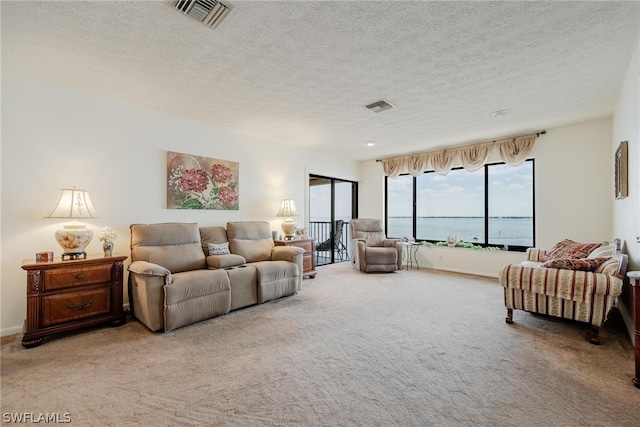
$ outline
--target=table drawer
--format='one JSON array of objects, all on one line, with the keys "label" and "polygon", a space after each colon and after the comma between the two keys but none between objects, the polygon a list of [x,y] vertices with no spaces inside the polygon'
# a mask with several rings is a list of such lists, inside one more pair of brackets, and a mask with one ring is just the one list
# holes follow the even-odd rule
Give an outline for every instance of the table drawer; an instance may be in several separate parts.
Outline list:
[{"label": "table drawer", "polygon": [[314,267],[313,262],[313,256],[311,255],[304,255],[303,258],[303,272],[313,270]]},{"label": "table drawer", "polygon": [[45,327],[67,322],[74,320],[93,316],[110,312],[111,288],[106,287],[83,291],[66,293],[57,295],[43,297],[42,301],[43,305],[43,309],[42,326]]},{"label": "table drawer", "polygon": [[102,264],[100,265],[79,267],[75,268],[69,268],[53,270],[46,270],[44,274],[44,290],[48,291],[65,288],[86,285],[103,283],[111,281],[112,273],[112,264]]}]

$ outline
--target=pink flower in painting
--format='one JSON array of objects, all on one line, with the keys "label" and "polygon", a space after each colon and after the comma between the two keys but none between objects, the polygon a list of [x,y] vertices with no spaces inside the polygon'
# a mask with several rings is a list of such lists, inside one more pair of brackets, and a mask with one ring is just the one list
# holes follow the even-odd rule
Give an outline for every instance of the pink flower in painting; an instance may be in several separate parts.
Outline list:
[{"label": "pink flower in painting", "polygon": [[181,180],[180,184],[183,189],[187,191],[202,192],[206,190],[209,180],[206,172],[200,169],[189,169],[183,171]]},{"label": "pink flower in painting", "polygon": [[218,195],[221,205],[232,205],[236,203],[238,199],[238,195],[235,189],[228,187],[223,187],[219,189]]},{"label": "pink flower in painting", "polygon": [[211,171],[214,181],[221,183],[226,183],[230,182],[233,177],[231,170],[228,167],[221,164],[214,164],[211,169]]}]

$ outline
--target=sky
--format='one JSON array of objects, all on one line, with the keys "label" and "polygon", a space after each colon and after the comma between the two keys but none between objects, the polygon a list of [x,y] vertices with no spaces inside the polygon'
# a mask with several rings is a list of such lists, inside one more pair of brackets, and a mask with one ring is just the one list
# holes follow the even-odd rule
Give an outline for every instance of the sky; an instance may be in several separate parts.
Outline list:
[{"label": "sky", "polygon": [[[484,216],[484,169],[474,172],[469,172],[463,169],[455,169],[445,176],[434,173],[425,173],[418,178],[418,216]],[[528,161],[517,167],[504,164],[490,166],[489,185],[490,211],[488,216],[532,216],[533,190],[532,186],[533,174],[533,162]],[[412,176],[402,175],[397,178],[388,180],[389,190],[389,216],[412,216]],[[310,186],[310,221],[329,221],[331,201],[329,185]],[[336,219],[351,219],[351,182],[336,182]]]},{"label": "sky", "polygon": [[[484,216],[484,169],[474,172],[468,172],[463,169],[457,169],[444,176],[434,173],[427,173],[418,177],[417,216]],[[519,168],[506,165],[494,165],[489,168],[489,216],[532,216],[533,191],[532,186],[533,173],[532,172],[533,162],[525,162]],[[388,179],[389,193],[389,216],[412,216],[412,176],[403,175],[395,179]]]}]

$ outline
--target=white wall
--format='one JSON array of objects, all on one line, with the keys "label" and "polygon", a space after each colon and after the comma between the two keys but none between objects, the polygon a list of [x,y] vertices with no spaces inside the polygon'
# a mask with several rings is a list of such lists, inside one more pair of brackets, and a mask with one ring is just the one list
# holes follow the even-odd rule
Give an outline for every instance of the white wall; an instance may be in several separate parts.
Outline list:
[{"label": "white wall", "polygon": [[[21,332],[26,308],[26,274],[20,267],[24,259],[33,259],[35,252],[53,250],[58,259],[62,251],[54,239],[54,232],[64,221],[43,218],[53,206],[61,188],[72,186],[88,190],[100,218],[84,222],[96,233],[87,251],[94,254],[103,252],[96,235],[103,226],[113,227],[118,235],[114,251],[129,255],[129,225],[136,222],[145,223],[170,221],[198,223],[204,225],[222,225],[233,220],[265,220],[271,222],[273,230],[278,230],[281,220],[275,217],[281,198],[293,198],[302,215],[296,222],[303,223],[306,213],[306,193],[308,172],[356,181],[360,180],[358,163],[317,152],[276,143],[153,111],[135,108],[29,80],[2,75],[1,237],[0,330],[1,335]],[[240,162],[240,210],[234,211],[166,210],[166,151],[173,151]]]},{"label": "white wall", "polygon": [[[536,246],[547,248],[565,238],[586,242],[610,241],[614,238],[612,213],[613,195],[613,159],[611,151],[612,120],[602,120],[552,129],[547,129],[547,134],[537,138],[532,152],[535,162]],[[446,249],[432,250],[421,248],[417,259],[423,267],[465,272],[496,277],[500,267],[514,259],[524,259],[524,254],[500,255],[461,249],[447,254]],[[378,183],[383,181],[382,165],[373,161],[363,163],[361,191],[366,192],[367,198],[360,198],[360,211],[368,216],[384,218],[384,187]],[[496,149],[488,160],[499,161]],[[461,141],[461,145],[470,142]]]},{"label": "white wall", "polygon": [[[614,228],[615,235],[620,237],[624,244],[623,249],[629,256],[629,270],[640,270],[640,241],[635,241],[640,234],[640,127],[639,123],[640,113],[640,43],[636,49],[629,66],[625,74],[623,87],[614,117],[612,140],[609,150],[609,157],[613,156],[620,142],[624,140],[628,141],[628,180],[629,195],[626,199],[615,200],[613,204]],[[619,306],[630,334],[633,333],[631,287],[627,285],[623,290]]]}]

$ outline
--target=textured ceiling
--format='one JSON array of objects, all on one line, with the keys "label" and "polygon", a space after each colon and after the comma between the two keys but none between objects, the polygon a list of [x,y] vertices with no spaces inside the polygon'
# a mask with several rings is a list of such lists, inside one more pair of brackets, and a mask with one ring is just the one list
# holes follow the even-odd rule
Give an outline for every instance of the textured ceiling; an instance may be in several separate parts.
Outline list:
[{"label": "textured ceiling", "polygon": [[[186,117],[285,143],[308,147],[358,160],[380,158],[535,131],[612,116],[630,58],[639,38],[640,2],[375,2],[369,1],[331,2],[227,1],[232,10],[215,30],[175,11],[171,2],[31,2],[1,1],[2,72],[25,76],[122,102]],[[383,98],[397,107],[391,110],[375,114],[363,106]],[[510,109],[508,116],[496,120],[489,113],[501,109]],[[375,147],[366,147],[367,141],[375,141]]]}]

